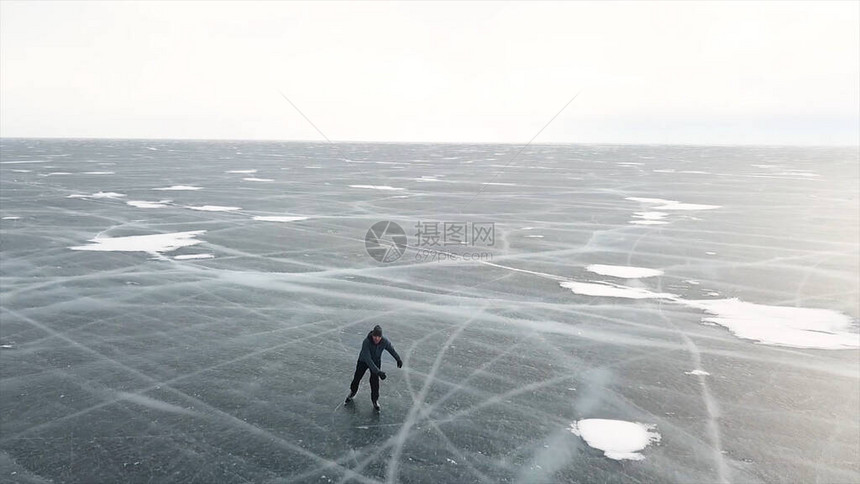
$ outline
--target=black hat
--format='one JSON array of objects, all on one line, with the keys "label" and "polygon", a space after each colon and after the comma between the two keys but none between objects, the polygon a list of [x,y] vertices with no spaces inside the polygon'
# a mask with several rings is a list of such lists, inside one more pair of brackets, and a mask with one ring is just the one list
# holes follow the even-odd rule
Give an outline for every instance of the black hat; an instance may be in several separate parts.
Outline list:
[{"label": "black hat", "polygon": [[371,334],[373,335],[371,336],[377,336],[381,337],[382,335],[382,328],[378,325],[376,325],[373,329]]}]

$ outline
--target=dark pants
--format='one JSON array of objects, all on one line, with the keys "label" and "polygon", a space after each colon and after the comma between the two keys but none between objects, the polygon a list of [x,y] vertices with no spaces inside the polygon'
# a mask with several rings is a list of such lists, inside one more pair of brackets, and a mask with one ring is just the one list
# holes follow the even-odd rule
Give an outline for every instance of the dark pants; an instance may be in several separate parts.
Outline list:
[{"label": "dark pants", "polygon": [[[350,386],[350,389],[353,394],[357,392],[359,387],[360,382],[366,372],[369,368],[367,364],[362,361],[358,361],[357,364],[353,380]],[[378,375],[371,373],[370,379],[371,395],[372,401],[377,401],[379,396],[379,379]]]}]

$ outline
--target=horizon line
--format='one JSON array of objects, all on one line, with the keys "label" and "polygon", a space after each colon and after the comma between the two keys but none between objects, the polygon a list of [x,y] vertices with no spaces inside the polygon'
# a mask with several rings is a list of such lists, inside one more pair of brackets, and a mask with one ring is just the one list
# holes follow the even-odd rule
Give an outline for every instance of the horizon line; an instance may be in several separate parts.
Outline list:
[{"label": "horizon line", "polygon": [[[187,141],[196,142],[211,141],[234,142],[307,143],[336,144],[353,144],[357,143],[372,144],[437,144],[460,145],[504,145],[521,146],[527,143],[492,141],[390,141],[368,140],[325,140],[241,138],[160,138],[138,137],[103,137],[81,136],[66,137],[50,136],[0,136],[0,140],[108,140],[131,141]],[[707,143],[671,143],[649,142],[554,142],[533,142],[529,146],[591,145],[624,146],[678,146],[721,147],[780,147],[839,148],[860,148],[860,142],[853,144],[785,144],[763,143],[729,143],[725,144]]]}]

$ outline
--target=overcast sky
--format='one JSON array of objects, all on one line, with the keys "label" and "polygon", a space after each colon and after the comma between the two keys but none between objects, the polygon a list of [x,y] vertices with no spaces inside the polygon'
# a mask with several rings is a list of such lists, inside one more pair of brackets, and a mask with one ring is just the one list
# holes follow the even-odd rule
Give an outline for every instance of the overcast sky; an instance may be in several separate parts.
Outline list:
[{"label": "overcast sky", "polygon": [[860,2],[604,3],[297,3],[19,2],[0,2],[0,137],[80,137],[323,140],[322,136],[278,93],[282,92],[331,140],[527,143],[579,91],[579,95],[538,137],[535,142],[731,144],[859,144],[860,133]]}]

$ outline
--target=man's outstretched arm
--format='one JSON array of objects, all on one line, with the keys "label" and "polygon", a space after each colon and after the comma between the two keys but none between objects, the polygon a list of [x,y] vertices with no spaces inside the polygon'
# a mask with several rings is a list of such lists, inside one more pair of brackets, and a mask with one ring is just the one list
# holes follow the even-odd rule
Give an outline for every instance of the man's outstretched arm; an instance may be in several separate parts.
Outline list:
[{"label": "man's outstretched arm", "polygon": [[394,348],[390,341],[386,340],[386,351],[388,351],[395,359],[397,363],[398,368],[402,367],[403,363],[402,360],[399,355]]}]

